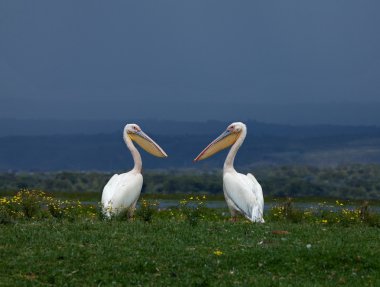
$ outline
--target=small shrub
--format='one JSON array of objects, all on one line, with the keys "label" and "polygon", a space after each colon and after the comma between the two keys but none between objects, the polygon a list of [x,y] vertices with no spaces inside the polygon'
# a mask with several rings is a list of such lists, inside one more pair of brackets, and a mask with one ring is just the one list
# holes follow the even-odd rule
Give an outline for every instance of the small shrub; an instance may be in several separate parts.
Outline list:
[{"label": "small shrub", "polygon": [[104,221],[102,220],[107,220],[109,219],[107,215],[106,216],[106,212],[102,203],[100,202],[99,202],[96,208],[96,214],[98,219]]},{"label": "small shrub", "polygon": [[290,221],[296,223],[301,222],[304,218],[309,217],[310,214],[308,212],[304,212],[295,208],[293,202],[292,198],[287,198],[287,199],[284,203],[274,206],[269,213],[268,217],[273,220],[276,221],[280,221],[285,220]]},{"label": "small shrub", "polygon": [[58,219],[62,219],[64,216],[64,211],[61,205],[59,200],[57,201],[49,201],[48,206],[48,210],[53,217]]},{"label": "small shrub", "polygon": [[16,195],[10,198],[8,206],[12,216],[16,218],[20,218],[33,219],[46,217],[46,212],[44,212],[43,208],[46,201],[46,196],[44,192],[40,191],[24,189],[19,191]]},{"label": "small shrub", "polygon": [[81,216],[84,211],[83,207],[79,201],[73,201],[67,200],[63,201],[58,199],[50,198],[52,197],[48,197],[46,198],[47,202],[47,208],[51,216],[58,219],[67,219],[71,221],[73,221]]},{"label": "small shrub", "polygon": [[207,198],[204,195],[203,197],[197,196],[190,196],[187,200],[185,199],[180,201],[180,209],[186,220],[191,226],[196,226],[199,222],[200,220],[204,218],[204,203],[202,200]]},{"label": "small shrub", "polygon": [[0,206],[0,224],[4,224],[4,225],[8,224],[12,224],[14,221],[11,216],[8,209],[5,206],[1,205]]},{"label": "small shrub", "polygon": [[5,215],[5,211],[13,220],[26,219],[31,220],[42,219],[51,217],[59,219],[63,219],[64,218],[72,221],[81,216],[85,210],[79,201],[72,201],[66,200],[64,201],[47,196],[44,192],[24,189],[19,191],[17,194],[9,198],[0,198],[0,205]]},{"label": "small shrub", "polygon": [[64,201],[63,206],[64,204],[64,217],[71,221],[73,221],[81,217],[83,213],[84,209],[79,201]]},{"label": "small shrub", "polygon": [[141,219],[145,222],[151,222],[154,214],[158,211],[157,210],[158,203],[156,202],[149,201],[143,198],[141,201],[140,207],[137,211],[136,213],[137,217]]}]

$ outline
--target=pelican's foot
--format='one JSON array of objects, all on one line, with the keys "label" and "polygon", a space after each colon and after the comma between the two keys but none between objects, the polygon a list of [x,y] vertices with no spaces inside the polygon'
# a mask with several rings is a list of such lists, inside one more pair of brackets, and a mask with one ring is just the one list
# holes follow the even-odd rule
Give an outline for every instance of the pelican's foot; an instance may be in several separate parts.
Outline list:
[{"label": "pelican's foot", "polygon": [[237,222],[238,221],[238,217],[236,216],[234,216],[230,218],[230,222]]}]

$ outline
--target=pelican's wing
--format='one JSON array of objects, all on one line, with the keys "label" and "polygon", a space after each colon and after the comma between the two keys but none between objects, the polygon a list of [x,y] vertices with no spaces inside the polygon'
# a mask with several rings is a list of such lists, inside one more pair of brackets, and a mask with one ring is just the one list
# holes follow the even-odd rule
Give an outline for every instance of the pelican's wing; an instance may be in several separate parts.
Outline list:
[{"label": "pelican's wing", "polygon": [[223,178],[224,188],[226,193],[228,197],[245,217],[254,222],[263,222],[262,215],[262,209],[263,205],[257,197],[257,193],[262,193],[261,186],[256,182],[252,181],[251,177],[249,176],[238,173],[226,173]]},{"label": "pelican's wing", "polygon": [[119,175],[118,174],[114,174],[107,183],[104,187],[103,190],[101,201],[103,207],[107,207],[109,205],[113,195],[116,189],[117,184],[119,177]]},{"label": "pelican's wing", "polygon": [[264,206],[264,199],[261,185],[259,183],[254,176],[250,173],[248,173],[247,176],[247,178],[251,180],[253,184],[253,188],[252,191],[256,197],[257,203],[257,207],[254,213],[254,216],[261,218],[262,222],[264,222],[263,216]]},{"label": "pelican's wing", "polygon": [[133,172],[130,172],[119,175],[113,176],[104,188],[103,192],[102,201],[103,207],[106,209],[112,209],[112,212],[116,213],[123,209],[128,208],[137,201],[140,195],[143,182],[143,178],[141,174]]}]

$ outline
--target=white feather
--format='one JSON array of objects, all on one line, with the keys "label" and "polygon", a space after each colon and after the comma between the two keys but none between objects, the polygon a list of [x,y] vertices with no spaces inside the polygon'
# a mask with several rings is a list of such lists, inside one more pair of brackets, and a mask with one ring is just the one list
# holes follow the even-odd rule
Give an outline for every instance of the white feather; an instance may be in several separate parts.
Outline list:
[{"label": "white feather", "polygon": [[131,170],[130,172],[118,175],[118,174],[113,175],[104,188],[101,201],[104,213],[109,217],[113,214],[117,214],[121,211],[129,208],[133,206],[137,201],[140,195],[143,182],[143,178],[141,173],[137,173]]},{"label": "white feather", "polygon": [[225,131],[205,148],[195,159],[195,161],[201,160],[206,158],[227,147],[232,144],[232,146],[225,160],[223,170],[223,188],[226,201],[233,218],[239,213],[243,214],[246,218],[253,222],[264,222],[263,216],[264,200],[261,186],[252,174],[243,175],[234,169],[234,160],[239,148],[243,143],[247,133],[247,129],[245,124],[240,122],[236,122],[229,125]]},{"label": "white feather", "polygon": [[264,208],[264,199],[261,185],[259,183],[254,176],[250,173],[248,173],[247,176],[247,178],[251,180],[253,183],[253,187],[252,191],[254,194],[256,198],[257,205],[255,207],[254,205],[253,216],[254,216],[260,220],[257,222],[261,222],[263,223],[265,222],[263,218]]},{"label": "white feather", "polygon": [[167,157],[167,155],[160,146],[153,141],[149,136],[144,133],[138,125],[134,124],[128,124],[124,127],[123,138],[127,146],[130,151],[134,161],[134,168],[130,171],[126,173],[113,175],[105,186],[103,190],[101,202],[104,214],[108,217],[110,217],[114,214],[118,214],[123,210],[129,209],[129,215],[132,216],[137,201],[140,195],[143,183],[143,178],[141,174],[142,162],[140,154],[132,142],[133,137],[146,150],[152,154],[159,157]]},{"label": "white feather", "polygon": [[262,190],[260,185],[254,177],[250,174],[244,175],[235,171],[226,172],[223,177],[223,185],[226,201],[230,209],[234,210],[241,213],[248,219],[253,222],[264,222],[263,217],[263,201]]}]

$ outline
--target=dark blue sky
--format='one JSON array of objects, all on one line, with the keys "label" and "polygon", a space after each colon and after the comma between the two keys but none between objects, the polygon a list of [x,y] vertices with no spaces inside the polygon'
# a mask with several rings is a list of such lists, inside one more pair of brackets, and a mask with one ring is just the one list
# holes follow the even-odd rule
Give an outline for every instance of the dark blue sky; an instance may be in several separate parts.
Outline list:
[{"label": "dark blue sky", "polygon": [[380,2],[350,0],[288,1],[101,1],[0,1],[0,118],[114,119],[147,118],[190,120],[216,119],[225,121],[251,119],[272,122],[300,124],[310,123],[365,124],[380,124]]}]

